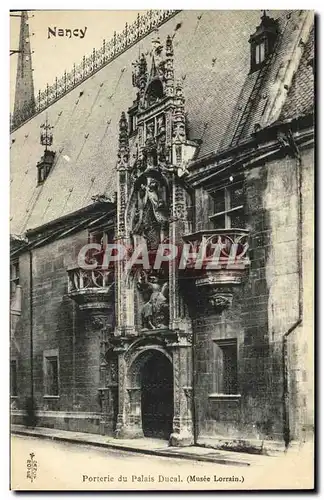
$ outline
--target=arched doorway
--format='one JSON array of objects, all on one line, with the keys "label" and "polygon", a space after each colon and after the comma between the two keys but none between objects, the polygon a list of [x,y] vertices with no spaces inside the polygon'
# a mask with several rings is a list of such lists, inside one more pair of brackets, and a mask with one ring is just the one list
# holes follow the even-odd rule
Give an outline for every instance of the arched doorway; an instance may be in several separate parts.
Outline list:
[{"label": "arched doorway", "polygon": [[152,350],[140,370],[141,386],[141,403],[142,425],[144,436],[168,439],[172,433],[173,413],[173,369],[172,364],[168,358],[162,353],[156,350]]}]

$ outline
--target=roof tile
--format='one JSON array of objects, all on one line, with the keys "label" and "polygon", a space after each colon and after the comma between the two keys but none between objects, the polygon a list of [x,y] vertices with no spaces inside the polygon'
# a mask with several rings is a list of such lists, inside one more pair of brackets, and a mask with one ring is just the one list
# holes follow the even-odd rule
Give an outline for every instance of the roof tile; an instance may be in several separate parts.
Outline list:
[{"label": "roof tile", "polygon": [[[132,85],[132,62],[136,60],[139,52],[150,49],[152,34],[131,47],[117,58],[41,113],[13,132],[12,137],[15,141],[11,145],[11,227],[12,232],[19,233],[75,211],[92,203],[91,196],[105,193],[110,198],[117,189],[115,169],[118,143],[118,123],[122,111],[127,110],[135,98],[136,92]],[[227,138],[233,133],[235,123],[232,117],[248,98],[255,76],[248,75],[250,64],[250,47],[248,40],[260,20],[260,11],[181,11],[158,29],[162,42],[168,34],[174,34],[174,65],[176,78],[184,78],[185,109],[188,115],[190,139],[202,139],[199,158],[225,147]],[[42,186],[36,186],[36,165],[43,153],[43,148],[39,143],[39,128],[47,113],[50,124],[54,126],[54,140],[52,148],[56,153],[55,163],[49,176]],[[256,106],[253,120],[257,120],[264,105],[263,101]],[[276,64],[269,80],[270,85],[278,68]],[[281,18],[285,17],[286,11],[279,11]]]}]

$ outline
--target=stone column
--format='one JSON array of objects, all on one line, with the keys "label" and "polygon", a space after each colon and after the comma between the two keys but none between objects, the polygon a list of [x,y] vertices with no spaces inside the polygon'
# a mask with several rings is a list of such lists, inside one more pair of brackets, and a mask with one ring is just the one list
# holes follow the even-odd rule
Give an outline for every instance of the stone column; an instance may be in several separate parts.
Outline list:
[{"label": "stone column", "polygon": [[142,428],[141,407],[141,388],[138,386],[127,386],[127,362],[125,358],[126,347],[125,345],[121,345],[115,348],[118,353],[118,413],[116,430],[115,435],[116,438],[133,438],[144,437]]},{"label": "stone column", "polygon": [[173,446],[183,446],[192,445],[194,441],[192,414],[192,368],[192,351],[191,334],[182,334],[180,337],[179,333],[175,342],[169,344],[172,350],[173,361],[174,395],[174,406],[173,431],[170,437],[170,444]]},{"label": "stone column", "polygon": [[112,435],[114,431],[118,401],[117,400],[118,383],[117,376],[118,371],[117,360],[117,356],[113,351],[113,347],[107,336],[107,329],[103,329],[102,334],[101,346],[100,379],[100,393],[102,409],[100,426],[101,428],[101,434]]},{"label": "stone column", "polygon": [[126,416],[127,424],[127,433],[128,437],[136,438],[137,437],[144,437],[142,426],[141,400],[141,387],[133,387],[127,389],[129,404],[128,415]]},{"label": "stone column", "polygon": [[127,369],[125,355],[126,347],[121,345],[117,347],[116,346],[115,351],[118,355],[118,411],[116,428],[115,433],[115,438],[125,438],[126,420],[126,406],[128,403],[126,395],[126,381]]}]

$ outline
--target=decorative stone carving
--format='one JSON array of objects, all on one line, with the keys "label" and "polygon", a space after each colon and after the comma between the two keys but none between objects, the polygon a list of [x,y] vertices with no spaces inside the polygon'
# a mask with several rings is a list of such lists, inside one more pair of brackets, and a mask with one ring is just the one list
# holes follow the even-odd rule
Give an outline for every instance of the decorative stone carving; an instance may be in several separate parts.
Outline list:
[{"label": "decorative stone carving", "polygon": [[168,225],[169,219],[168,201],[169,193],[167,183],[162,177],[145,175],[141,177],[141,183],[135,186],[132,197],[130,201],[130,213],[131,233],[137,235],[146,235],[151,247],[157,247],[161,240]]},{"label": "decorative stone carving", "polygon": [[152,49],[150,55],[151,62],[149,70],[145,55],[141,54],[139,58],[133,65],[132,83],[138,90],[137,100],[138,100],[140,109],[145,109],[157,103],[164,95],[171,96],[173,93],[173,46],[172,39],[169,35],[166,41],[165,50],[158,35],[152,40]]},{"label": "decorative stone carving", "polygon": [[107,197],[107,195],[103,193],[98,193],[90,197],[93,202],[102,203],[114,203],[114,200],[111,198]]},{"label": "decorative stone carving", "polygon": [[183,387],[183,390],[188,401],[188,404],[191,404],[192,396],[192,389],[193,391],[192,387]]},{"label": "decorative stone carving", "polygon": [[14,399],[12,399],[10,405],[11,410],[13,411],[18,410],[18,408],[17,401]]},{"label": "decorative stone carving", "polygon": [[111,380],[112,382],[116,382],[118,378],[118,369],[117,360],[110,360],[110,370]]},{"label": "decorative stone carving", "polygon": [[94,316],[91,320],[92,325],[94,328],[99,330],[99,329],[103,328],[103,322],[102,318]]},{"label": "decorative stone carving", "polygon": [[248,232],[243,229],[226,229],[222,230],[207,230],[184,236],[185,242],[190,243],[193,249],[200,253],[199,262],[199,266],[197,267],[197,261],[189,263],[186,272],[189,277],[191,272],[195,290],[191,290],[190,300],[194,302],[202,309],[212,309],[214,312],[219,313],[231,306],[233,297],[234,288],[242,283],[247,273],[247,270],[250,262],[248,256]]},{"label": "decorative stone carving", "polygon": [[129,157],[129,147],[128,128],[128,124],[125,113],[123,112],[120,119],[119,124],[119,139],[118,158],[117,169],[126,168],[128,163]]},{"label": "decorative stone carving", "polygon": [[157,156],[158,164],[165,167],[168,162],[169,164],[169,157],[166,146],[166,132],[165,119],[165,115],[160,115],[157,119],[157,132],[156,136],[157,146]]},{"label": "decorative stone carving", "polygon": [[145,90],[148,77],[147,68],[147,62],[145,57],[142,53],[140,57],[135,63],[131,64],[133,65],[132,82],[133,86],[138,88],[139,92],[139,96],[143,96]]},{"label": "decorative stone carving", "polygon": [[166,345],[169,347],[177,348],[178,347],[190,347],[192,346],[192,342],[193,336],[191,332],[184,332],[180,331],[182,332],[171,332],[163,337]]},{"label": "decorative stone carving", "polygon": [[291,130],[290,128],[287,128],[283,129],[278,129],[277,134],[277,139],[280,145],[281,149],[294,158],[300,163],[301,161],[301,157],[299,149],[296,143]]},{"label": "decorative stone carving", "polygon": [[111,339],[114,343],[114,352],[119,353],[124,353],[128,350],[129,346],[132,341],[132,339],[123,337],[115,337]]},{"label": "decorative stone carving", "polygon": [[119,240],[133,248],[145,241],[148,248],[150,269],[139,273],[138,268],[127,274],[124,262],[117,262],[117,297],[116,302],[117,326],[113,340],[114,352],[118,354],[118,392],[119,406],[116,433],[117,437],[137,437],[141,431],[141,402],[138,388],[140,381],[134,384],[126,383],[129,369],[128,354],[144,348],[156,342],[172,354],[174,393],[174,416],[171,443],[180,446],[193,443],[193,431],[189,388],[192,382],[192,338],[190,317],[179,287],[177,266],[174,261],[165,262],[159,271],[153,269],[159,243],[179,244],[183,233],[189,231],[191,213],[188,208],[191,204],[189,191],[183,178],[187,171],[187,166],[199,146],[188,138],[184,96],[181,84],[174,81],[173,55],[173,39],[169,35],[164,46],[156,35],[149,55],[141,54],[133,66],[132,82],[137,89],[137,97],[128,109],[131,122],[131,138],[129,138],[125,116],[121,116],[119,148],[117,167],[118,173],[118,192],[117,231]]},{"label": "decorative stone carving", "polygon": [[141,313],[142,325],[144,329],[148,329],[167,328],[169,323],[169,311],[168,288],[168,281],[162,282],[157,275],[151,275],[147,276],[146,273],[142,273],[137,284],[138,288],[144,295],[149,297],[142,308]]},{"label": "decorative stone carving", "polygon": [[220,294],[214,293],[209,296],[207,300],[208,300],[208,303],[215,311],[220,312],[230,307],[232,303],[232,300],[233,296],[229,294],[225,295],[226,294]]},{"label": "decorative stone carving", "polygon": [[184,99],[182,86],[181,82],[177,82],[175,89],[175,107],[173,119],[173,136],[176,142],[183,143],[186,139],[186,128],[184,108],[185,99]]},{"label": "decorative stone carving", "polygon": [[68,269],[68,294],[70,298],[76,301],[81,309],[101,309],[110,308],[113,301],[114,283],[114,271],[102,269],[98,267],[95,269],[84,269],[77,267]]}]

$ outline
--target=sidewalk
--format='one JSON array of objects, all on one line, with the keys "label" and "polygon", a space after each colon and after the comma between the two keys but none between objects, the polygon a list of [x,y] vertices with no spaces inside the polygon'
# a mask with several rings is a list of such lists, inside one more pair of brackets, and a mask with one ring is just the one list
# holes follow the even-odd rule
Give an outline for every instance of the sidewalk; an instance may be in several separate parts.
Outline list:
[{"label": "sidewalk", "polygon": [[260,455],[254,455],[229,451],[217,450],[210,448],[197,446],[181,447],[170,447],[167,441],[156,439],[147,438],[139,439],[116,439],[112,437],[95,434],[68,431],[39,427],[33,429],[27,428],[21,425],[11,425],[11,431],[13,435],[23,435],[66,442],[90,445],[129,452],[145,454],[173,458],[216,463],[234,466],[241,466],[246,467],[252,465],[261,465],[269,462],[271,457]]}]

